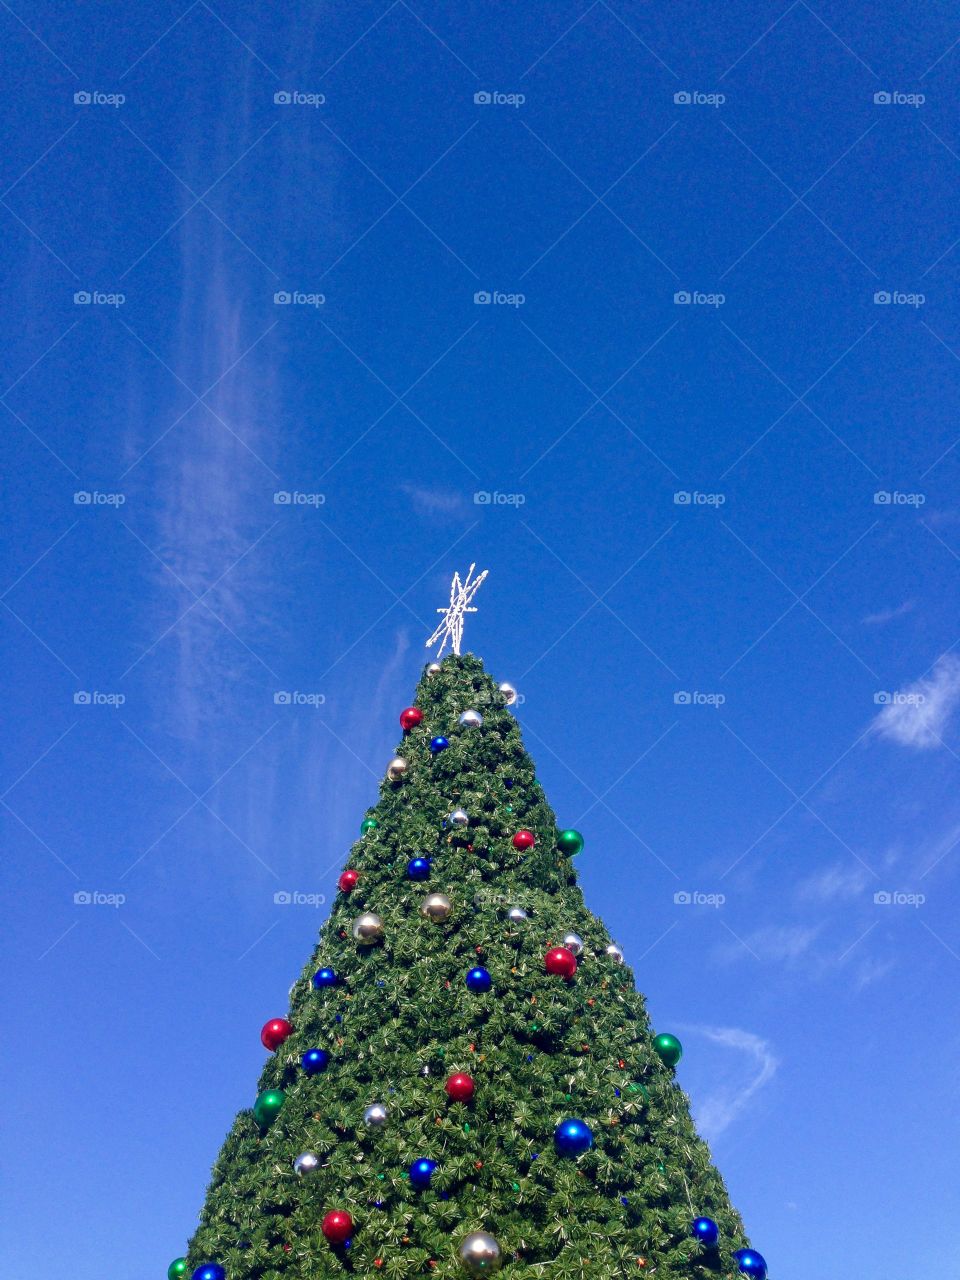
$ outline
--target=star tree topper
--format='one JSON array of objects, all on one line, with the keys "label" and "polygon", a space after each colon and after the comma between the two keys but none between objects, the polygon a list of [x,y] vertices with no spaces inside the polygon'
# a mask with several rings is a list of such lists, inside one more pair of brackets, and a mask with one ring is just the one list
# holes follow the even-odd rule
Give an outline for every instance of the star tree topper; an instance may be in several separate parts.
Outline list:
[{"label": "star tree topper", "polygon": [[478,611],[470,603],[488,575],[489,570],[484,570],[471,582],[471,576],[475,568],[475,564],[471,564],[465,579],[461,580],[459,573],[455,572],[451,586],[449,607],[438,608],[437,612],[443,614],[443,619],[426,643],[425,647],[430,647],[440,639],[440,647],[437,654],[437,659],[441,657],[449,639],[453,654],[460,655],[465,614]]}]

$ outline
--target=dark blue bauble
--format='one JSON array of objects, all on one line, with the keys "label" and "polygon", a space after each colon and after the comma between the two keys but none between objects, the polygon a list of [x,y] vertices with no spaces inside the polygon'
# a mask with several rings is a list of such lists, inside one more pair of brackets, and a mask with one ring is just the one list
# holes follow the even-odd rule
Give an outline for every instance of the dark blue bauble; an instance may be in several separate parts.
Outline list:
[{"label": "dark blue bauble", "polygon": [[317,1074],[325,1070],[330,1060],[330,1052],[317,1048],[312,1048],[303,1053],[301,1057],[301,1065],[304,1072],[309,1076]]},{"label": "dark blue bauble", "polygon": [[737,1262],[740,1272],[754,1280],[765,1280],[767,1273],[767,1266],[764,1258],[757,1251],[750,1249],[741,1249],[734,1252],[733,1257]]},{"label": "dark blue bauble", "polygon": [[223,1267],[219,1264],[207,1262],[202,1264],[192,1272],[192,1280],[225,1280],[226,1273]]},{"label": "dark blue bauble", "polygon": [[514,782],[512,778],[504,779],[504,785],[508,790],[513,788]]},{"label": "dark blue bauble", "polygon": [[436,1162],[428,1158],[421,1158],[412,1163],[409,1168],[409,1176],[411,1185],[418,1189],[424,1189],[429,1187],[432,1176],[437,1167]]},{"label": "dark blue bauble", "polygon": [[468,989],[473,992],[478,993],[488,992],[492,986],[492,980],[488,971],[482,967],[477,967],[470,970],[466,976],[465,982]]},{"label": "dark blue bauble", "polygon": [[431,866],[430,859],[423,857],[416,857],[409,861],[407,867],[408,877],[415,881],[423,881],[429,878]]},{"label": "dark blue bauble", "polygon": [[593,1133],[584,1121],[574,1118],[567,1118],[556,1127],[554,1136],[556,1149],[559,1155],[577,1157],[591,1148],[593,1144]]},{"label": "dark blue bauble", "polygon": [[321,968],[313,976],[313,986],[318,989],[335,986],[337,982],[337,977],[333,969],[329,968]]},{"label": "dark blue bauble", "polygon": [[449,744],[448,740],[442,736],[434,736],[429,743],[429,750],[435,755],[448,748]]},{"label": "dark blue bauble", "polygon": [[719,1238],[719,1228],[717,1223],[708,1217],[698,1217],[692,1222],[691,1235],[707,1248],[715,1246]]}]

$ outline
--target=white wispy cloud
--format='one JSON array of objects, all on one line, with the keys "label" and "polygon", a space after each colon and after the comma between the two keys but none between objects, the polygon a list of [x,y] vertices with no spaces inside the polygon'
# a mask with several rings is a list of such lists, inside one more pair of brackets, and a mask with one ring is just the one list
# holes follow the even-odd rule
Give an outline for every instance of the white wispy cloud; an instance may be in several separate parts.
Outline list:
[{"label": "white wispy cloud", "polygon": [[960,658],[952,654],[945,654],[936,663],[929,674],[895,693],[872,722],[872,729],[876,735],[909,747],[922,750],[942,745],[942,737],[949,721],[960,700]]},{"label": "white wispy cloud", "polygon": [[802,881],[797,885],[797,897],[800,902],[833,903],[861,898],[874,878],[867,869],[852,862],[846,863],[838,862],[822,870]]},{"label": "white wispy cloud", "polygon": [[736,1054],[736,1068],[698,1106],[695,1117],[698,1129],[708,1141],[712,1141],[725,1131],[756,1096],[773,1078],[779,1066],[779,1062],[769,1043],[757,1034],[740,1028],[700,1026],[690,1029],[715,1044]]},{"label": "white wispy cloud", "polygon": [[444,489],[431,489],[407,483],[401,486],[402,491],[407,494],[418,513],[426,515],[453,515],[465,512],[467,505],[464,495],[456,491]]},{"label": "white wispy cloud", "polygon": [[914,599],[908,599],[899,605],[864,616],[861,621],[865,625],[882,625],[899,618],[913,611],[916,603]]}]

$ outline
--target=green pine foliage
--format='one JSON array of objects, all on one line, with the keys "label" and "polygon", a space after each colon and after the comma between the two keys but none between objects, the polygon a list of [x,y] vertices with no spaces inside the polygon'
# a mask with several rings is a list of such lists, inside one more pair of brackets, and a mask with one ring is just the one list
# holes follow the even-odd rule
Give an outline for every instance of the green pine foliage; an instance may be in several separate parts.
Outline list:
[{"label": "green pine foliage", "polygon": [[[423,676],[414,701],[425,716],[397,750],[410,764],[403,780],[383,782],[373,829],[356,842],[346,863],[361,877],[352,893],[339,894],[313,955],[291,992],[292,1035],[266,1063],[258,1089],[284,1089],[287,1101],[273,1126],[261,1131],[250,1110],[240,1113],[218,1157],[200,1223],[188,1249],[188,1272],[207,1260],[222,1264],[229,1280],[317,1280],[321,1277],[464,1277],[457,1246],[476,1229],[492,1233],[502,1246],[504,1279],[607,1280],[645,1275],[693,1280],[738,1274],[731,1252],[747,1245],[742,1223],[691,1121],[688,1100],[652,1048],[652,1030],[629,969],[604,953],[611,937],[585,905],[571,859],[557,851],[557,825],[511,712],[477,657],[447,656],[437,674]],[[543,954],[572,930],[586,945],[573,981],[546,974]],[[595,1134],[593,1148],[575,1160],[555,1153],[553,1128],[568,1116],[585,1120]],[[348,1209],[356,1227],[350,1249],[332,1248],[321,1232],[322,1217],[332,1209]],[[352,939],[351,922],[362,911],[375,911],[386,925],[383,943],[363,948]],[[443,1089],[446,1077],[461,1070],[473,1076],[477,1091],[471,1103],[450,1103]],[[706,1251],[690,1236],[691,1219],[710,1216],[720,1225],[720,1248]],[[448,894],[454,911],[442,925],[423,918],[419,906],[430,891]],[[406,1170],[420,1156],[438,1162],[429,1190],[413,1189]],[[300,1053],[314,1046],[331,1052],[327,1071],[308,1078],[300,1068]],[[484,995],[468,991],[464,975],[478,963],[490,970],[494,988]],[[406,862],[419,854],[433,859],[427,883],[410,881]],[[390,1108],[384,1128],[366,1128],[362,1111],[376,1100]],[[321,966],[333,967],[341,981],[333,988],[315,990],[311,976]],[[292,1160],[304,1150],[316,1153],[321,1167],[301,1178]],[[520,827],[534,832],[537,846],[521,854],[510,841]],[[482,712],[482,728],[460,728],[457,717],[468,707]],[[459,806],[471,815],[468,828],[450,828],[444,818]],[[438,733],[449,738],[450,748],[434,756],[427,744]],[[519,925],[506,918],[513,904],[530,913]]]}]

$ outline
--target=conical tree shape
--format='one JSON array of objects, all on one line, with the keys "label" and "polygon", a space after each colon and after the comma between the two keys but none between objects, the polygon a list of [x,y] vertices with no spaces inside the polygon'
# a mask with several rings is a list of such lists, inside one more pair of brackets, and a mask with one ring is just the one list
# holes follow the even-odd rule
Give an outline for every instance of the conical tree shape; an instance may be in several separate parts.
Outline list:
[{"label": "conical tree shape", "polygon": [[[424,717],[397,749],[408,765],[400,780],[387,779],[346,864],[358,874],[354,888],[339,894],[312,958],[291,991],[290,1033],[264,1067],[258,1108],[239,1114],[216,1163],[198,1231],[190,1243],[185,1273],[213,1263],[231,1280],[315,1280],[332,1275],[462,1277],[469,1273],[458,1252],[465,1236],[483,1230],[500,1242],[503,1277],[583,1278],[737,1276],[735,1252],[748,1246],[740,1219],[693,1126],[687,1100],[660,1054],[629,968],[607,951],[612,939],[584,904],[573,866],[505,699],[476,657],[451,656],[419,682],[415,703]],[[584,945],[572,978],[548,972],[544,956],[573,932]],[[556,1127],[571,1117],[585,1123],[594,1138],[582,1155],[557,1149]],[[324,1236],[323,1219],[334,1210],[350,1213],[349,1246]],[[382,920],[383,939],[371,945],[354,939],[354,922],[364,912]],[[444,1083],[457,1072],[470,1075],[476,1089],[470,1101],[450,1100]],[[428,893],[447,895],[453,907],[446,920],[432,920],[421,912]],[[694,1238],[691,1222],[702,1215],[718,1224],[719,1242]],[[300,1057],[313,1048],[330,1054],[326,1069],[310,1074]],[[470,990],[466,975],[477,966],[489,971],[490,990]],[[409,1170],[421,1158],[437,1164],[425,1187]],[[407,864],[416,857],[429,860],[427,880],[412,879]],[[376,1102],[387,1108],[384,1124],[365,1123],[365,1109]],[[298,1174],[293,1161],[305,1151],[317,1157],[315,1169]],[[458,718],[468,708],[481,712],[482,727],[461,726]],[[534,834],[534,847],[519,850],[512,839],[521,830]],[[335,984],[318,986],[320,969],[333,969]],[[464,827],[448,819],[460,807],[470,818]],[[438,735],[448,739],[447,749],[430,750]],[[527,918],[510,919],[511,907],[522,907]]]}]

